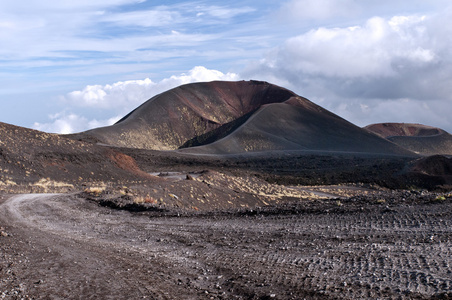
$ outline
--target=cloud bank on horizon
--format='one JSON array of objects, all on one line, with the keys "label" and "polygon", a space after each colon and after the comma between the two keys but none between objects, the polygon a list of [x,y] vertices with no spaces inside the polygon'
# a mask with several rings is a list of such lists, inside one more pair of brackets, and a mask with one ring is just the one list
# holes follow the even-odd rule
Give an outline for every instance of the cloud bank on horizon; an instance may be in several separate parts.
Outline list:
[{"label": "cloud bank on horizon", "polygon": [[[176,1],[166,4],[162,1],[131,0],[95,1],[32,2],[28,5],[11,2],[0,2],[0,41],[4,46],[0,50],[0,100],[5,108],[0,120],[49,132],[68,133],[111,124],[154,95],[182,84],[201,81],[250,79],[265,80],[293,90],[360,126],[378,122],[414,122],[441,127],[452,133],[452,55],[449,50],[452,45],[452,7],[445,0],[423,1],[318,0],[262,1]],[[22,102],[20,111],[8,109]]]}]

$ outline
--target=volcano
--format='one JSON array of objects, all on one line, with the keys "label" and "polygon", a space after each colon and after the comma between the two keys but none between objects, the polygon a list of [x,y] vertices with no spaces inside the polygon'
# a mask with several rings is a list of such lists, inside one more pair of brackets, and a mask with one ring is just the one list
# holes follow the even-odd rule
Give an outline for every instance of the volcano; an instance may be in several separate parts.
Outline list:
[{"label": "volcano", "polygon": [[213,82],[186,84],[153,97],[120,120],[114,125],[91,130],[72,136],[80,140],[93,141],[110,146],[156,150],[175,150],[181,148],[181,152],[195,154],[237,154],[251,152],[286,150],[359,152],[407,155],[413,155],[413,153],[367,130],[360,128],[287,89],[261,81],[248,81],[230,82],[217,81]]},{"label": "volcano", "polygon": [[443,155],[452,155],[452,135],[442,129],[421,124],[401,123],[380,123],[378,124],[374,124],[364,127],[368,130],[381,136],[410,151],[423,155],[434,155],[438,154]]},{"label": "volcano", "polygon": [[239,82],[220,82],[198,83],[183,85],[153,97],[113,125],[88,131],[81,134],[81,138],[95,140],[110,145],[124,147],[159,150],[174,150],[180,147],[187,141],[217,128],[255,111],[265,104],[283,102],[295,95],[291,91],[263,82],[253,81],[249,82],[241,81]]}]

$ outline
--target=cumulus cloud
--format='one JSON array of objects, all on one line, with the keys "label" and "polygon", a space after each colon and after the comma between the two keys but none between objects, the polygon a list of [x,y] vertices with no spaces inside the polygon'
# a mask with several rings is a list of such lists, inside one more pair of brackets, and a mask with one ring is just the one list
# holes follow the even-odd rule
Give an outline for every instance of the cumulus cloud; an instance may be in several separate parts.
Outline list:
[{"label": "cumulus cloud", "polygon": [[65,112],[52,115],[50,115],[51,122],[47,123],[42,123],[34,122],[33,128],[41,131],[53,133],[66,134],[83,131],[90,128],[94,128],[111,125],[118,121],[121,118],[118,116],[103,120],[89,120],[85,117],[72,113],[63,113]]},{"label": "cumulus cloud", "polygon": [[435,51],[428,42],[427,32],[423,22],[426,18],[413,16],[411,17],[395,17],[389,20],[378,17],[370,18],[365,25],[343,28],[320,28],[289,39],[272,56],[263,62],[269,67],[284,68],[289,69],[293,72],[302,72],[306,74],[333,77],[358,77],[369,76],[376,77],[396,75],[404,63],[416,66],[421,66],[435,62]]},{"label": "cumulus cloud", "polygon": [[64,99],[69,105],[98,108],[113,110],[130,110],[155,95],[180,85],[195,82],[201,82],[219,80],[238,80],[239,76],[233,73],[223,73],[219,71],[205,68],[206,67],[198,66],[191,69],[187,74],[175,75],[164,79],[158,82],[154,82],[150,79],[123,81],[105,85],[88,85],[82,90],[74,91],[67,94]]},{"label": "cumulus cloud", "polygon": [[[105,85],[90,85],[81,90],[71,92],[61,98],[68,108],[65,112],[50,116],[50,122],[46,123],[35,123],[33,128],[43,131],[58,133],[69,133],[78,132],[97,127],[111,125],[123,116],[153,96],[183,84],[195,82],[202,82],[220,80],[234,81],[239,79],[239,75],[232,73],[223,73],[219,71],[205,68],[206,67],[198,66],[190,70],[189,72],[163,79],[161,81],[155,82],[150,79],[123,81]],[[98,109],[100,115],[110,115],[101,120],[89,120],[85,117],[68,111],[81,108]]]},{"label": "cumulus cloud", "polygon": [[392,121],[421,122],[442,124],[446,130],[452,131],[452,122],[445,117],[445,111],[452,111],[452,55],[449,49],[452,42],[450,10],[446,10],[439,15],[431,16],[408,15],[388,18],[374,17],[367,20],[364,24],[351,27],[327,28],[318,28],[289,39],[281,46],[268,53],[264,59],[249,65],[241,75],[246,78],[255,77],[267,80],[276,79],[296,92],[309,98],[360,125],[367,125],[369,121],[388,120],[388,116],[393,116]]}]

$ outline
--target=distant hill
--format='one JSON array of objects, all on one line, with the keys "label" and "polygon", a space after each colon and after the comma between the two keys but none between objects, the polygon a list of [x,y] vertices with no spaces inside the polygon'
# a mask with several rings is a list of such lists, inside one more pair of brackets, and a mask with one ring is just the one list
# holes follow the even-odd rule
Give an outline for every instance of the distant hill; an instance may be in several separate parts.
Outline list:
[{"label": "distant hill", "polygon": [[254,81],[224,82],[223,81],[187,84],[155,96],[130,113],[114,125],[87,131],[71,136],[77,139],[121,147],[161,150],[175,150],[179,148],[185,153],[228,154],[262,151],[287,150],[339,151],[410,155],[412,153],[380,137],[354,125],[332,113],[284,88],[264,82]]},{"label": "distant hill", "polygon": [[377,124],[372,124],[364,128],[387,139],[406,149],[422,155],[434,155],[438,154],[445,155],[452,155],[452,135],[445,131],[439,128],[419,124],[401,123],[381,123]]}]

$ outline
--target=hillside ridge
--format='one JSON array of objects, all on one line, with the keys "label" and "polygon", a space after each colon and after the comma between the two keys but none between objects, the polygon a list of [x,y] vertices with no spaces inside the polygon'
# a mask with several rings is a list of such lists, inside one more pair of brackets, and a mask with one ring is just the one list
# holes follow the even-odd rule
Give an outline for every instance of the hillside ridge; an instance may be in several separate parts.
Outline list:
[{"label": "hillside ridge", "polygon": [[183,85],[153,97],[128,114],[114,125],[90,130],[71,136],[79,140],[92,141],[112,146],[153,150],[174,150],[179,149],[187,153],[195,152],[217,154],[280,150],[312,150],[374,152],[410,155],[414,154],[386,140],[356,126],[314,103],[286,89],[266,82],[254,81],[240,81],[234,82],[215,81],[211,82],[195,83]]}]

